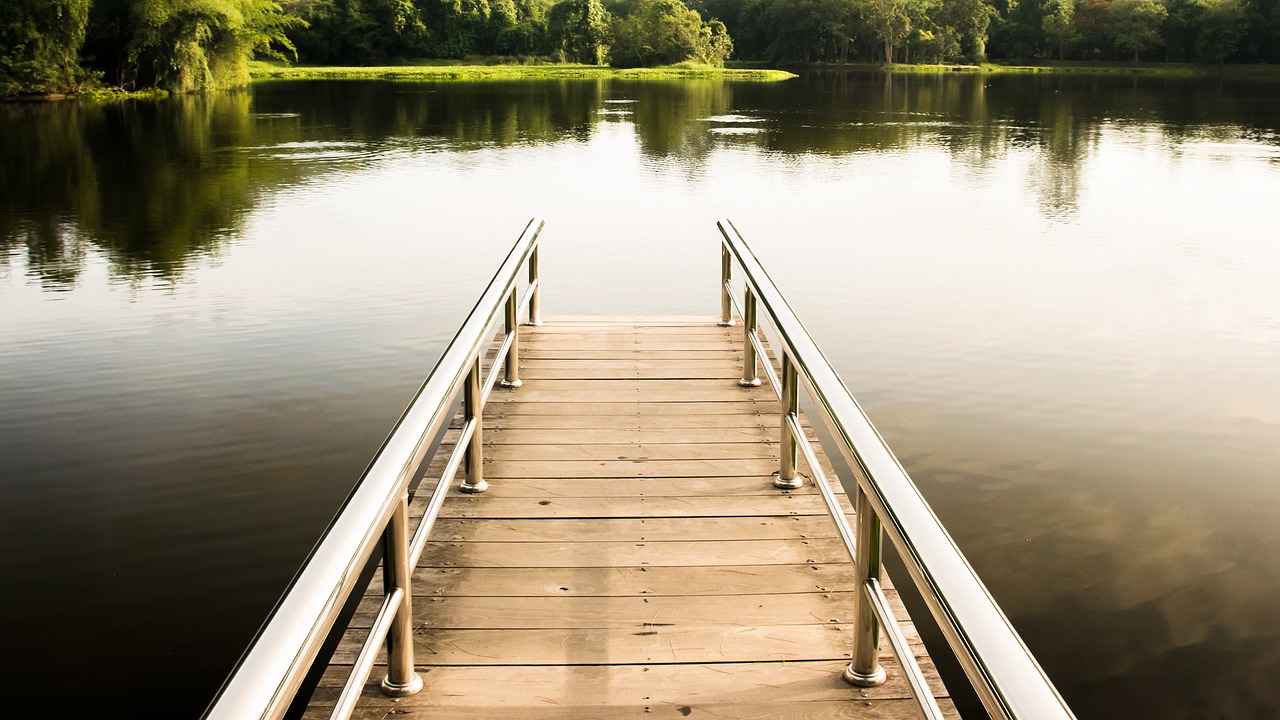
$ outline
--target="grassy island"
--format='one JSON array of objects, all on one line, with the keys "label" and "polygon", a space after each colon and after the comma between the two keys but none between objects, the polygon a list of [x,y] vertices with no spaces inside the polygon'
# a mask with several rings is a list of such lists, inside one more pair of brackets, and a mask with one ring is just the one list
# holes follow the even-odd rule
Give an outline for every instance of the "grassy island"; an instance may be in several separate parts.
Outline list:
[{"label": "grassy island", "polygon": [[379,79],[409,81],[463,81],[592,78],[638,79],[643,80],[704,79],[767,82],[785,80],[797,76],[787,71],[772,69],[721,68],[692,62],[649,68],[620,69],[607,66],[564,63],[508,64],[460,64],[438,63],[366,67],[358,66],[308,66],[256,61],[250,65],[250,76],[255,80],[284,79],[334,79],[357,80]]}]

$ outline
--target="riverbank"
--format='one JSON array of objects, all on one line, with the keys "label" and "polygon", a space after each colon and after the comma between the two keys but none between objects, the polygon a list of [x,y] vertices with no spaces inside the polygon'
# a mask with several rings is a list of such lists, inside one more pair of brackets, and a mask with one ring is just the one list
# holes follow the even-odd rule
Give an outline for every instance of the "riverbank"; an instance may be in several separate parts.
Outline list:
[{"label": "riverbank", "polygon": [[1268,65],[1233,65],[1211,66],[1181,63],[1119,64],[1083,62],[1057,62],[1052,63],[1029,65],[1011,65],[992,63],[976,65],[944,64],[897,64],[878,67],[882,71],[897,74],[928,74],[951,73],[992,74],[1067,74],[1100,75],[1136,75],[1170,77],[1197,77],[1217,75],[1233,77],[1248,77],[1280,80],[1280,67]]},{"label": "riverbank", "polygon": [[795,74],[784,70],[760,68],[721,68],[692,63],[650,68],[619,69],[606,66],[550,63],[477,65],[473,64],[423,64],[367,67],[313,66],[286,65],[272,62],[255,61],[249,65],[252,80],[293,79],[321,79],[360,80],[375,79],[417,81],[556,79],[569,78],[606,78],[652,80],[708,79],[741,81],[772,82],[795,78]]},{"label": "riverbank", "polygon": [[129,100],[161,100],[169,97],[169,92],[156,88],[149,88],[133,91],[127,91],[111,88],[91,88],[74,93],[53,93],[30,95],[18,95],[0,96],[0,103],[20,104],[31,103],[57,102],[67,100],[75,100],[91,103],[105,103]]}]

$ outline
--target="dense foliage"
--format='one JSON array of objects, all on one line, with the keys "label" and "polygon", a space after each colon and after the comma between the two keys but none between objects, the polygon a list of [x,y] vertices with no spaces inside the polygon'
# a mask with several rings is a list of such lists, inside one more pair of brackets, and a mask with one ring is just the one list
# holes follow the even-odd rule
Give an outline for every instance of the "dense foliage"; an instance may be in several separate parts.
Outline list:
[{"label": "dense foliage", "polygon": [[397,58],[464,58],[468,56],[528,56],[588,64],[610,63],[626,67],[649,66],[690,60],[720,66],[730,54],[733,46],[723,23],[713,19],[708,21],[679,0],[624,0],[605,4],[598,0],[352,0],[292,0],[285,6],[307,21],[309,28],[292,33],[302,59],[308,62],[378,64]]},{"label": "dense foliage", "polygon": [[736,57],[790,62],[897,61],[913,62],[1007,60],[1141,60],[1213,63],[1232,62],[1280,62],[1280,0],[690,0],[689,5],[705,16],[721,19],[734,39]]},{"label": "dense foliage", "polygon": [[123,88],[155,86],[182,92],[233,86],[247,81],[246,63],[252,56],[291,53],[306,64],[369,65],[408,59],[458,59],[480,55],[637,67],[691,61],[721,67],[728,57],[773,62],[961,62],[1051,60],[1169,61],[1211,63],[1280,62],[1280,0],[270,0],[3,0],[0,4],[0,93],[72,91],[97,78]]},{"label": "dense foliage", "polygon": [[275,54],[293,47],[284,32],[300,21],[285,14],[273,0],[4,0],[0,5],[0,92],[50,92],[77,90],[86,78],[102,77],[120,87],[157,86],[180,92],[233,86],[247,81],[247,61],[254,53]]},{"label": "dense foliage", "polygon": [[732,51],[732,44],[724,25],[719,21],[704,22],[698,12],[690,9],[678,0],[640,0],[628,4],[627,11],[613,23],[613,43],[610,54],[612,64],[624,67],[650,66],[672,64],[691,59],[714,65],[722,65]]},{"label": "dense foliage", "polygon": [[12,94],[18,92],[51,92],[77,87],[84,76],[79,60],[79,50],[84,38],[90,0],[3,0],[0,4],[0,94]]}]

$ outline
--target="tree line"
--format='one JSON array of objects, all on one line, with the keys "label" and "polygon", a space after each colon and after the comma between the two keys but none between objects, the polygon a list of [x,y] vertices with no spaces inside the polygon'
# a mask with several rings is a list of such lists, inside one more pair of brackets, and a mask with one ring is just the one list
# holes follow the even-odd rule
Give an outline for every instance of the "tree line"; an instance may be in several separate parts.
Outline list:
[{"label": "tree line", "polygon": [[728,57],[777,63],[842,62],[983,62],[987,60],[1150,60],[1209,63],[1280,62],[1280,0],[687,0],[437,0],[3,0],[0,4],[0,94],[67,91],[100,81],[123,88],[159,87],[182,93],[246,83],[249,58],[266,55],[319,64],[374,64],[409,59],[502,56],[632,67],[692,61],[721,66]]},{"label": "tree line", "polygon": [[1077,60],[1104,61],[1161,61],[1211,63],[1280,62],[1280,0],[692,0],[691,7],[723,21],[734,40],[737,57],[780,62],[953,62]]},{"label": "tree line", "polygon": [[156,87],[182,92],[231,87],[248,82],[248,60],[262,55],[320,64],[372,64],[406,59],[463,58],[474,55],[524,56],[556,61],[636,67],[692,61],[721,67],[732,52],[732,43],[723,23],[706,19],[679,0],[621,0],[606,7],[598,0],[286,0],[278,3],[273,0],[3,0],[0,4],[0,94],[66,92],[100,81],[119,88]]},{"label": "tree line", "polygon": [[723,22],[704,18],[679,0],[627,0],[604,5],[598,0],[357,0],[286,0],[285,8],[306,21],[306,27],[292,35],[305,62],[375,64],[398,58],[465,58],[473,55],[548,58],[561,61],[634,67],[668,64],[689,60],[720,66],[733,50]]}]

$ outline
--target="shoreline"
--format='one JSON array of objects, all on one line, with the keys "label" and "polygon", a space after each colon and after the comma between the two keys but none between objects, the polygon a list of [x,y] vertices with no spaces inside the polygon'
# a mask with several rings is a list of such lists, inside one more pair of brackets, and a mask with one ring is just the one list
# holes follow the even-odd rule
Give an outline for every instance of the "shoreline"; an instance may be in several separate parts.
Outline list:
[{"label": "shoreline", "polygon": [[738,68],[721,68],[683,63],[670,66],[622,69],[607,66],[564,64],[496,64],[492,65],[460,64],[397,65],[391,66],[287,66],[263,62],[255,62],[250,65],[250,81],[323,79],[330,80],[461,81],[548,79],[580,79],[601,78],[631,80],[674,80],[701,79],[758,82],[776,82],[798,77],[794,72],[778,69]]},{"label": "shoreline", "polygon": [[[950,64],[816,63],[788,65],[778,68],[765,67],[759,61],[731,61],[723,68],[687,63],[651,68],[629,68],[561,63],[457,63],[427,60],[417,64],[370,66],[332,66],[286,65],[271,61],[254,60],[249,65],[250,83],[278,80],[495,81],[555,79],[613,79],[646,81],[709,80],[744,82],[778,82],[798,77],[798,72],[817,70],[915,75],[1095,75],[1194,78],[1212,77],[1280,82],[1280,65],[1259,64],[1210,66],[1182,63],[1119,64],[1073,61],[1038,64]],[[94,103],[165,99],[170,93],[152,88],[127,92],[112,88],[95,88],[76,93],[0,95],[2,104],[27,104],[73,100]]]},{"label": "shoreline", "polygon": [[1232,65],[1210,66],[1185,63],[1109,63],[1085,61],[1068,61],[1039,64],[1011,64],[993,63],[971,64],[917,64],[897,63],[890,65],[879,63],[814,64],[786,66],[796,70],[839,70],[927,75],[946,74],[1028,75],[1035,74],[1084,75],[1135,75],[1157,77],[1224,77],[1269,80],[1280,80],[1280,65]]}]

